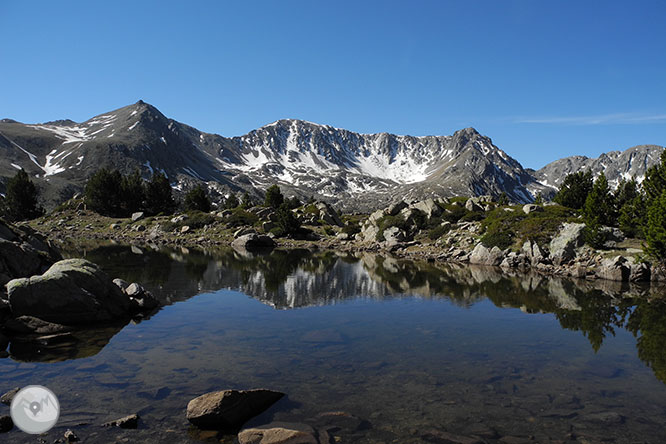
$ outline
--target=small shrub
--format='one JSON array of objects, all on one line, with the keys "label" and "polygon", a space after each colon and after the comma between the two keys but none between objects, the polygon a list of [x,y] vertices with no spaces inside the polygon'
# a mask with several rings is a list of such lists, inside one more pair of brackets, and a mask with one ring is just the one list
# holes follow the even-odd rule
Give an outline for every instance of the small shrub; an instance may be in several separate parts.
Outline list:
[{"label": "small shrub", "polygon": [[428,231],[428,238],[432,240],[436,240],[443,236],[445,234],[450,230],[450,226],[444,226],[440,225],[440,226],[433,228],[432,229]]},{"label": "small shrub", "polygon": [[237,227],[249,225],[251,226],[255,224],[258,220],[258,216],[239,207],[235,209],[231,215],[225,221],[232,227]]},{"label": "small shrub", "polygon": [[342,232],[350,236],[353,236],[361,231],[361,229],[358,223],[349,222],[342,228]]},{"label": "small shrub", "polygon": [[463,207],[457,205],[449,204],[444,206],[444,212],[441,218],[452,223],[456,223],[466,214],[467,210]]},{"label": "small shrub", "polygon": [[496,232],[488,233],[481,237],[481,242],[485,247],[490,248],[497,246],[499,248],[503,250],[509,248],[513,243],[514,239],[513,234],[505,231],[500,232]]},{"label": "small shrub", "polygon": [[332,227],[328,226],[327,225],[324,229],[324,231],[328,236],[332,236],[336,234],[336,232]]},{"label": "small shrub", "polygon": [[180,223],[178,225],[182,226],[186,225],[193,229],[197,229],[202,228],[207,225],[211,225],[217,222],[217,218],[211,214],[198,211],[190,212],[188,214],[189,217]]},{"label": "small shrub", "polygon": [[480,221],[484,219],[485,217],[485,213],[481,211],[467,211],[465,215],[459,220],[462,222],[469,222]]}]

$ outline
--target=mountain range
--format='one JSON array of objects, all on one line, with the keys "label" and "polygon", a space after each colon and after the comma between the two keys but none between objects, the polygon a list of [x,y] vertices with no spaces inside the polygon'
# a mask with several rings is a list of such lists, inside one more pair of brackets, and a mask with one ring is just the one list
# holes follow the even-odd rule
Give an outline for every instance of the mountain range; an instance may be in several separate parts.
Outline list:
[{"label": "mountain range", "polygon": [[397,199],[411,200],[432,196],[506,195],[513,201],[522,203],[531,202],[538,193],[551,197],[567,174],[587,168],[598,174],[603,170],[612,185],[624,178],[642,178],[648,168],[658,162],[663,146],[647,145],[606,153],[595,159],[577,156],[557,160],[538,170],[527,169],[473,128],[462,129],[449,136],[405,136],[386,133],[361,134],[329,126],[293,119],[279,120],[238,137],[226,137],[201,131],[166,117],[155,107],[142,101],[92,118],[80,123],[69,120],[59,120],[37,124],[25,124],[9,119],[0,120],[0,177],[3,183],[19,169],[24,168],[41,188],[43,203],[48,209],[81,191],[90,176],[100,167],[115,168],[128,173],[138,168],[147,179],[154,171],[164,172],[176,192],[182,192],[199,183],[206,185],[214,202],[231,193],[247,192],[259,197],[270,184],[278,184],[286,195],[321,199],[347,210],[366,210],[382,207]]}]

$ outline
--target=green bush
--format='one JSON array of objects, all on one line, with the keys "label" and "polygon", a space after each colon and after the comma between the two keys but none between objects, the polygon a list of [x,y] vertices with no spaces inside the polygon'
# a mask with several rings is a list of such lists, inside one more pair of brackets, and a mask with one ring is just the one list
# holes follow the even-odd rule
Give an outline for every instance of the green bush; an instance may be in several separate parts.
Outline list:
[{"label": "green bush", "polygon": [[383,232],[388,228],[393,227],[397,227],[405,231],[409,231],[409,224],[400,214],[395,216],[386,215],[377,220],[378,232],[376,236],[376,241],[384,241]]},{"label": "green bush", "polygon": [[433,228],[428,231],[428,238],[432,240],[436,240],[443,236],[445,234],[450,230],[450,226],[444,226],[440,225],[434,228]]},{"label": "green bush", "polygon": [[217,217],[205,212],[197,211],[187,212],[189,217],[179,224],[182,226],[186,225],[193,229],[197,229],[202,228],[207,225],[213,225],[218,221]]},{"label": "green bush", "polygon": [[332,236],[336,234],[336,232],[332,227],[328,226],[327,225],[324,229],[325,234],[329,236]]},{"label": "green bush", "polygon": [[480,241],[485,247],[490,248],[497,246],[499,248],[503,250],[509,248],[513,244],[514,240],[514,234],[507,231],[503,231],[501,232],[497,232],[487,233],[481,237]]},{"label": "green bush", "polygon": [[459,220],[462,222],[469,222],[480,221],[484,219],[485,217],[485,212],[481,211],[467,211],[464,216]]},{"label": "green bush", "polygon": [[239,207],[239,208],[234,209],[232,214],[227,217],[226,221],[229,226],[234,227],[247,226],[247,225],[251,226],[255,224],[259,219],[257,215],[253,213],[247,211]]},{"label": "green bush", "polygon": [[465,208],[457,205],[449,204],[444,206],[444,212],[441,218],[452,223],[456,223],[468,212]]},{"label": "green bush", "polygon": [[358,223],[353,222],[349,221],[342,229],[342,232],[350,236],[353,236],[361,231],[361,229]]}]

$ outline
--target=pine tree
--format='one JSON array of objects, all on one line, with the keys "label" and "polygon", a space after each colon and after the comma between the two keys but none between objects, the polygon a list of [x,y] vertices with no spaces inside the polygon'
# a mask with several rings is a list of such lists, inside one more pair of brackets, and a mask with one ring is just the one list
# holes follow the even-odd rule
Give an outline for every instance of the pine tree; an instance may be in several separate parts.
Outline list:
[{"label": "pine tree", "polygon": [[583,208],[587,197],[591,190],[593,185],[593,180],[591,171],[582,172],[581,171],[567,175],[560,187],[558,192],[553,199],[553,201],[570,208],[577,209]]},{"label": "pine tree", "polygon": [[188,192],[185,197],[184,204],[186,209],[192,211],[196,211],[209,212],[211,208],[211,203],[205,191],[201,185],[197,185],[197,186]]},{"label": "pine tree", "polygon": [[659,197],[654,199],[648,210],[648,214],[646,232],[646,242],[645,249],[646,253],[661,263],[666,262],[666,190],[664,190]]},{"label": "pine tree", "polygon": [[38,193],[34,184],[30,179],[27,173],[21,168],[14,177],[8,180],[6,188],[6,194],[3,211],[8,220],[15,221],[33,219],[42,215],[44,211],[38,206],[37,199]]},{"label": "pine tree", "polygon": [[117,170],[110,171],[104,167],[92,175],[87,182],[84,193],[84,200],[89,209],[106,216],[119,217],[123,215],[123,206],[122,185],[123,179],[121,173]]},{"label": "pine tree", "polygon": [[661,153],[660,163],[649,168],[646,173],[645,178],[642,183],[642,186],[647,198],[648,204],[649,206],[656,199],[658,199],[666,188],[666,149]]},{"label": "pine tree", "polygon": [[264,204],[267,207],[271,207],[277,210],[284,201],[284,197],[281,192],[279,187],[276,185],[272,185],[266,190],[266,194]]},{"label": "pine tree", "polygon": [[647,206],[645,197],[642,193],[638,193],[632,200],[625,203],[620,209],[618,220],[618,226],[625,236],[635,238],[639,238],[643,239],[645,236],[645,228],[647,221]]},{"label": "pine tree", "polygon": [[252,207],[253,205],[254,207],[254,202],[247,191],[243,194],[240,207],[243,209],[247,209]]},{"label": "pine tree", "polygon": [[145,208],[147,213],[151,215],[156,215],[160,213],[169,214],[173,213],[176,206],[172,193],[171,185],[165,175],[159,172],[154,172],[150,180],[146,185],[146,203]]},{"label": "pine tree", "polygon": [[509,200],[507,195],[506,192],[503,191],[500,195],[498,199],[498,204],[502,206],[505,206],[509,204]]},{"label": "pine tree", "polygon": [[297,233],[301,225],[297,218],[295,217],[288,204],[289,203],[282,203],[277,210],[277,218],[276,225],[280,230],[282,235],[292,235]]},{"label": "pine tree", "polygon": [[229,197],[225,199],[224,208],[227,209],[233,209],[237,208],[240,204],[238,199],[235,195],[235,194],[231,193]]},{"label": "pine tree", "polygon": [[540,191],[539,193],[537,193],[534,203],[537,205],[543,205],[543,195]]},{"label": "pine tree", "polygon": [[587,225],[611,225],[615,224],[616,217],[615,210],[615,200],[610,191],[607,180],[603,172],[602,172],[594,183],[592,189],[586,198],[583,209],[583,217]]},{"label": "pine tree", "polygon": [[144,182],[139,171],[135,170],[134,172],[122,178],[121,188],[123,212],[125,216],[128,216],[135,212],[142,210],[144,207],[144,203],[146,191]]}]

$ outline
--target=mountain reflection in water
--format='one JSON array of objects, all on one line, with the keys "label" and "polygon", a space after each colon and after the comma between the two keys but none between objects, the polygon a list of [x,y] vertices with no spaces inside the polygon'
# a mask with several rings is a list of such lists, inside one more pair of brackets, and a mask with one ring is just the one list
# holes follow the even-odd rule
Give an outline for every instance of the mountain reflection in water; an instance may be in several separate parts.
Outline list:
[{"label": "mountain reflection in water", "polygon": [[[666,383],[666,302],[658,294],[664,294],[662,288],[605,281],[570,280],[533,274],[509,274],[493,268],[435,264],[402,260],[364,252],[352,254],[327,251],[291,250],[276,250],[266,255],[250,255],[232,250],[218,250],[210,252],[129,247],[113,245],[75,253],[101,265],[111,276],[118,276],[129,282],[139,282],[149,289],[166,305],[185,300],[197,294],[224,288],[235,289],[277,309],[288,309],[335,304],[359,298],[384,299],[411,297],[448,300],[460,307],[468,307],[486,298],[499,308],[517,308],[526,313],[553,313],[563,329],[579,331],[587,338],[595,351],[599,351],[606,336],[615,334],[615,329],[626,329],[635,336],[639,358],[652,369],[659,380]],[[18,360],[52,360],[77,358],[96,354],[120,328],[93,329],[87,340],[81,339],[59,344],[48,352],[30,353],[30,345],[16,343],[10,347],[11,355]]]}]

